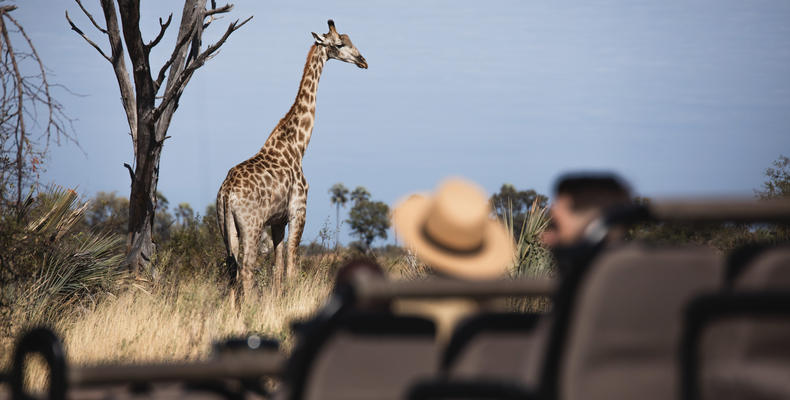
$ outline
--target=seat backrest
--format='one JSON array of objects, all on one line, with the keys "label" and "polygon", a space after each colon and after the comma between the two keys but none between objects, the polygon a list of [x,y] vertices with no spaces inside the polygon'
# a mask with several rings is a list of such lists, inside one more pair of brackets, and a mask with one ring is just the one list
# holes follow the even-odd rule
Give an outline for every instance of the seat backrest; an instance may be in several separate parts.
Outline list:
[{"label": "seat backrest", "polygon": [[766,290],[775,289],[786,290],[790,289],[790,246],[786,245],[782,246],[765,248],[758,252],[740,267],[738,273],[733,276],[731,284],[733,289],[738,290]]},{"label": "seat backrest", "polygon": [[[707,352],[718,358],[721,363],[743,364],[753,359],[770,359],[774,358],[783,362],[790,360],[790,348],[787,344],[790,337],[790,324],[772,324],[748,319],[744,320],[728,319],[726,329],[711,329],[714,338],[720,337],[720,340],[705,340],[706,345],[711,351]],[[727,267],[727,285],[734,293],[751,292],[790,291],[790,244],[774,245],[758,244],[745,246],[733,252],[730,256]]]},{"label": "seat backrest", "polygon": [[[442,356],[442,372],[455,378],[493,378],[523,381],[527,383],[535,383],[535,372],[527,370],[530,365],[527,360],[540,354],[540,348],[546,336],[540,333],[547,331],[547,324],[540,322],[543,315],[528,313],[483,313],[471,317],[461,322],[454,331],[453,335]],[[531,375],[533,379],[526,379]]]},{"label": "seat backrest", "polygon": [[678,349],[684,305],[693,297],[701,292],[720,287],[722,264],[719,256],[711,250],[703,248],[671,248],[653,247],[635,243],[602,253],[590,267],[576,294],[574,308],[570,317],[565,351],[560,361],[559,376],[560,399],[662,399],[673,398],[678,394]]},{"label": "seat backrest", "polygon": [[437,354],[435,342],[435,327],[433,322],[422,318],[392,315],[385,313],[349,313],[327,322],[323,327],[311,329],[297,346],[286,379],[290,399],[399,399],[417,378],[431,375],[437,368]]},{"label": "seat backrest", "polygon": [[686,322],[682,349],[683,369],[683,399],[790,399],[790,338],[787,334],[790,330],[790,291],[729,291],[702,296],[691,303],[686,312]]}]

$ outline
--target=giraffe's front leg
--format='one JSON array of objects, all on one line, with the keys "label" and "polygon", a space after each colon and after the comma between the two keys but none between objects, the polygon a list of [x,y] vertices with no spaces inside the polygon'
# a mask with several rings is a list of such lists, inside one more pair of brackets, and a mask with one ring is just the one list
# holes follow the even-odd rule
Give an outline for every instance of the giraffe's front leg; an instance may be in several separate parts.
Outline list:
[{"label": "giraffe's front leg", "polygon": [[288,245],[287,251],[286,270],[287,281],[291,281],[294,277],[297,271],[296,270],[297,252],[299,247],[305,224],[306,208],[306,188],[303,195],[293,200],[290,206]]}]

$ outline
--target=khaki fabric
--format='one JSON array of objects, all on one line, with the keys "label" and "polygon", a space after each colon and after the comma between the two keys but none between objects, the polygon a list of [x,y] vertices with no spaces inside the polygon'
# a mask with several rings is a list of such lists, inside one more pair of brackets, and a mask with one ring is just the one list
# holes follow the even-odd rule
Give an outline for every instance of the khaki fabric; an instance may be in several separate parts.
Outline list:
[{"label": "khaki fabric", "polygon": [[432,320],[436,326],[436,337],[437,343],[441,346],[448,342],[457,323],[467,317],[481,310],[480,303],[472,300],[456,298],[433,300],[426,300],[402,299],[394,301],[393,305],[393,309],[397,314],[404,315],[411,315],[420,316]]},{"label": "khaki fabric", "polygon": [[601,254],[591,267],[579,290],[569,328],[569,335],[560,371],[560,396],[565,399],[672,399],[678,395],[678,349],[685,306],[696,295],[720,287],[723,261],[711,250],[696,248],[658,248],[635,244],[630,244]]}]

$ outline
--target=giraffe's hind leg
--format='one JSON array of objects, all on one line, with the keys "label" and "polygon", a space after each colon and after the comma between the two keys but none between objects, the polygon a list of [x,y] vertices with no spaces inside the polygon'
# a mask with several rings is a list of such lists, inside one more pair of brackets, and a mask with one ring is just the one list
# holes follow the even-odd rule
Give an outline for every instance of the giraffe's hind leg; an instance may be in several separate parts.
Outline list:
[{"label": "giraffe's hind leg", "polygon": [[236,228],[233,216],[229,216],[228,230],[229,230],[227,241],[227,257],[226,262],[231,284],[232,286],[238,280],[239,266],[243,261],[240,250],[239,237],[239,232]]},{"label": "giraffe's hind leg", "polygon": [[239,242],[241,224],[237,223],[236,218],[230,207],[226,207],[225,204],[218,201],[218,205],[223,204],[218,209],[218,219],[220,223],[220,228],[226,247],[227,254],[226,259],[226,270],[230,292],[231,302],[236,305],[238,280],[239,266],[243,261],[240,251]]},{"label": "giraffe's hind leg", "polygon": [[285,223],[277,223],[271,225],[272,239],[274,258],[273,266],[271,272],[272,285],[275,290],[280,290],[282,284],[283,268],[284,259],[283,258],[283,241],[285,234]]},{"label": "giraffe's hind leg", "polygon": [[260,224],[250,224],[240,231],[241,235],[242,251],[242,257],[237,276],[241,282],[242,290],[242,296],[247,297],[252,294],[254,279],[254,268],[255,270],[261,235],[263,228]]}]

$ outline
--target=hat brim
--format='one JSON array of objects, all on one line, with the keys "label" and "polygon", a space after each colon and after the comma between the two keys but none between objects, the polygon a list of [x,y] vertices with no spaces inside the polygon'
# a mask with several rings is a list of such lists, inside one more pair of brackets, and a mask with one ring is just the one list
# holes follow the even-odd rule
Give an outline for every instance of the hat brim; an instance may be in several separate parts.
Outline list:
[{"label": "hat brim", "polygon": [[406,245],[413,250],[420,259],[431,267],[449,275],[470,279],[490,279],[500,277],[506,272],[507,268],[513,261],[514,248],[511,236],[501,224],[495,220],[489,218],[485,223],[483,244],[478,252],[471,253],[461,252],[456,253],[444,248],[439,248],[424,236],[423,224],[426,220],[431,200],[428,196],[413,195],[399,204],[393,211],[392,220],[396,232]]}]

